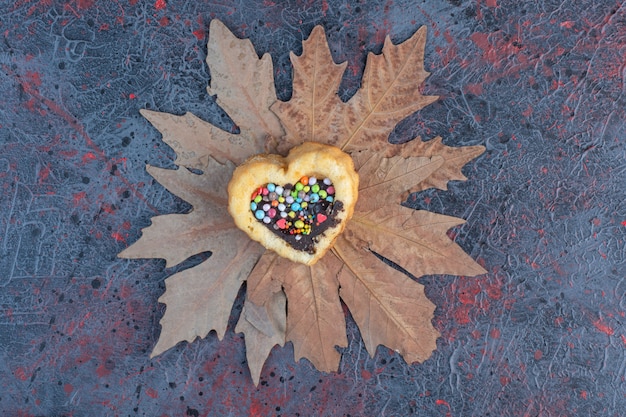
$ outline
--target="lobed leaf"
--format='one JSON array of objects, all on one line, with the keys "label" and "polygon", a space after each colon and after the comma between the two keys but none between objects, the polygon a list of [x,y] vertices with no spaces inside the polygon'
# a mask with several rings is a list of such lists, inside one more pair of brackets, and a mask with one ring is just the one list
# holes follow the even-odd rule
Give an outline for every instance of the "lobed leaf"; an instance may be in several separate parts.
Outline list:
[{"label": "lobed leaf", "polygon": [[428,158],[441,158],[443,162],[440,167],[423,179],[422,179],[409,189],[410,192],[417,192],[425,190],[432,187],[443,190],[447,190],[447,183],[452,180],[458,180],[463,181],[467,179],[461,172],[462,167],[470,161],[482,154],[485,150],[485,146],[474,146],[452,147],[443,144],[441,136],[428,141],[422,141],[419,137],[413,140],[400,145],[395,146],[399,155],[406,157],[413,155],[418,155]]},{"label": "lobed leaf", "polygon": [[429,274],[444,274],[474,276],[487,272],[470,257],[455,243],[445,234],[449,229],[464,223],[462,219],[424,211],[418,211],[398,205],[390,205],[368,212],[356,212],[344,231],[345,238],[354,242],[364,242],[366,247],[398,264],[417,277]]},{"label": "lobed leaf", "polygon": [[159,302],[166,304],[166,311],[160,322],[162,327],[159,339],[150,357],[156,356],[174,346],[180,341],[193,342],[197,337],[204,338],[211,330],[215,330],[220,340],[224,335],[234,300],[242,283],[246,278],[265,249],[242,232],[238,234],[229,240],[224,241],[221,250],[214,252],[209,259],[198,265],[173,275],[165,280],[166,292],[159,298]]},{"label": "lobed leaf", "polygon": [[293,91],[292,98],[287,102],[277,101],[271,108],[278,116],[286,132],[285,136],[277,145],[278,152],[285,153],[295,146],[307,141],[313,141],[332,145],[338,141],[336,129],[330,121],[343,104],[337,94],[340,82],[347,63],[335,64],[330,53],[323,28],[317,25],[307,40],[303,42],[303,54],[299,57],[292,52],[290,56],[293,67]]},{"label": "lobed leaf", "polygon": [[337,146],[350,153],[356,150],[368,149],[376,152],[388,144],[387,138],[397,123],[409,115],[419,110],[438,99],[438,96],[425,96],[421,94],[420,87],[429,74],[425,71],[423,62],[426,37],[426,28],[422,27],[412,37],[397,45],[393,44],[387,35],[382,52],[379,56],[369,52],[362,82],[362,87],[346,104],[345,108],[335,114],[335,122],[340,130]]},{"label": "lobed leaf", "polygon": [[437,155],[431,157],[419,156],[411,157],[395,156],[388,158],[383,157],[380,152],[362,151],[356,151],[351,154],[359,175],[359,197],[356,209],[362,211],[370,211],[380,207],[392,204],[396,205],[405,200],[407,191],[430,176],[442,166],[444,162],[443,158]]},{"label": "lobed leaf", "polygon": [[206,88],[211,95],[217,94],[217,104],[221,106],[241,129],[244,136],[260,150],[246,156],[262,152],[264,143],[270,138],[280,138],[284,132],[279,120],[270,109],[271,105],[277,101],[275,90],[273,72],[273,65],[270,55],[266,53],[259,59],[250,40],[237,38],[218,19],[213,19],[210,24],[206,61],[210,71],[211,77],[210,87]]},{"label": "lobed leaf", "polygon": [[198,253],[219,250],[225,242],[242,233],[235,225],[227,210],[227,196],[223,186],[231,176],[235,166],[231,163],[222,165],[210,157],[204,171],[200,176],[191,172],[184,168],[173,170],[147,166],[148,172],[170,191],[194,206],[193,210],[187,214],[171,214],[153,217],[151,226],[143,229],[141,238],[117,256],[124,258],[161,258],[166,260],[166,266],[171,267]]},{"label": "lobed leaf", "polygon": [[335,346],[343,347],[347,346],[345,319],[338,294],[339,284],[336,277],[343,264],[335,257],[325,256],[312,266],[294,263],[281,258],[273,266],[274,274],[282,280],[283,286],[288,299],[286,340],[291,341],[294,347],[294,353],[296,361],[302,358],[309,359],[318,370],[327,372],[336,371],[341,357]]},{"label": "lobed leaf", "polygon": [[431,323],[436,306],[425,297],[423,285],[419,284],[400,272],[383,263],[365,247],[360,247],[340,236],[335,246],[333,256],[338,256],[344,264],[338,276],[341,287],[340,292],[341,299],[345,302],[358,326],[367,349],[371,356],[375,354],[377,346],[384,345],[400,353],[407,363],[422,362],[427,359],[436,348],[436,340],[440,335]]}]

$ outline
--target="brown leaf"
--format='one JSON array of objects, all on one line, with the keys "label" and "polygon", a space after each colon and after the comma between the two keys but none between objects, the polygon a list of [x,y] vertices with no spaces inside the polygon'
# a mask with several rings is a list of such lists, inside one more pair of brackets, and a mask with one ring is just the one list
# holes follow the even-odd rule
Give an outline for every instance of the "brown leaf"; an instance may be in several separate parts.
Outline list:
[{"label": "brown leaf", "polygon": [[258,385],[261,371],[264,363],[270,352],[275,345],[283,346],[285,341],[286,327],[286,296],[282,290],[280,282],[272,277],[272,265],[277,261],[278,257],[274,252],[266,251],[255,266],[247,280],[247,288],[245,304],[235,331],[244,333],[246,344],[246,355],[253,382]]},{"label": "brown leaf", "polygon": [[344,233],[346,239],[354,243],[362,241],[367,248],[391,260],[404,268],[416,277],[429,274],[447,274],[473,276],[487,272],[464,252],[458,245],[448,238],[446,233],[450,228],[464,223],[465,220],[424,211],[417,211],[398,205],[389,205],[369,212],[355,212]]},{"label": "brown leaf", "polygon": [[467,163],[482,154],[485,150],[485,146],[475,146],[451,147],[443,144],[441,136],[428,141],[422,141],[419,137],[413,140],[404,144],[397,146],[399,154],[405,157],[412,155],[418,155],[429,158],[439,157],[443,159],[442,165],[421,181],[417,182],[408,190],[411,192],[417,192],[425,190],[432,187],[447,191],[447,185],[448,181],[455,180],[463,181],[467,179],[461,172],[461,168]]},{"label": "brown leaf", "polygon": [[287,135],[278,144],[278,152],[285,153],[295,146],[307,141],[312,141],[329,144],[336,142],[336,132],[332,123],[331,119],[342,104],[337,94],[340,82],[347,63],[335,64],[330,53],[323,28],[317,25],[313,30],[308,39],[303,42],[303,53],[299,57],[292,52],[290,56],[293,67],[293,94],[289,102],[277,102],[271,109],[278,115]]},{"label": "brown leaf", "polygon": [[273,265],[273,273],[282,280],[285,292],[288,299],[287,324],[287,332],[286,339],[293,342],[295,359],[305,358],[311,361],[318,370],[327,372],[336,371],[341,357],[335,346],[343,347],[347,346],[347,340],[345,326],[345,319],[338,295],[339,284],[336,277],[343,264],[334,257],[326,256],[312,266],[308,266],[287,261],[281,258]]},{"label": "brown leaf", "polygon": [[404,194],[414,186],[430,176],[443,165],[444,161],[442,157],[437,155],[430,157],[421,156],[411,157],[396,156],[388,158],[382,157],[380,153],[367,151],[354,151],[352,157],[359,175],[359,197],[356,209],[363,212],[370,211],[389,204],[396,205],[405,200]]},{"label": "brown leaf", "polygon": [[206,60],[211,74],[211,81],[208,93],[217,95],[217,102],[229,115],[242,130],[242,134],[248,140],[261,148],[269,137],[280,138],[283,134],[283,129],[276,115],[270,110],[270,106],[277,101],[274,84],[272,61],[270,55],[266,53],[259,59],[250,40],[237,39],[220,20],[211,20]]},{"label": "brown leaf", "polygon": [[440,335],[431,322],[436,306],[425,297],[423,285],[419,284],[400,272],[383,263],[365,248],[360,248],[341,236],[336,243],[334,251],[344,264],[338,277],[341,286],[339,294],[350,310],[359,328],[367,349],[371,356],[375,354],[377,346],[383,345],[395,350],[401,354],[407,363],[422,362],[427,359],[436,348],[436,340]]},{"label": "brown leaf", "polygon": [[166,292],[159,298],[159,302],[166,304],[165,314],[160,321],[162,328],[158,342],[151,355],[153,357],[176,345],[180,341],[192,342],[197,337],[203,338],[212,330],[216,331],[218,338],[222,338],[226,329],[234,300],[242,283],[248,275],[264,250],[259,244],[250,240],[242,231],[241,235],[229,240],[225,240],[222,248],[201,264],[178,273],[166,279]]},{"label": "brown leaf", "polygon": [[147,171],[169,190],[192,205],[192,211],[187,214],[171,214],[154,217],[150,226],[142,230],[142,237],[134,244],[117,255],[123,258],[161,258],[166,260],[166,266],[171,267],[198,253],[218,250],[231,240],[245,234],[236,227],[227,210],[227,197],[224,186],[228,181],[234,169],[233,163],[221,164],[209,157],[203,174],[199,175],[182,168],[175,170],[164,169],[148,166]]},{"label": "brown leaf", "polygon": [[270,352],[275,345],[283,346],[285,341],[286,317],[286,295],[281,291],[274,292],[265,300],[263,305],[258,305],[252,302],[247,298],[235,331],[244,333],[246,344],[246,356],[252,379],[256,386],[258,384],[263,366]]},{"label": "brown leaf", "polygon": [[238,135],[232,134],[218,128],[202,120],[190,113],[180,116],[147,110],[140,111],[143,116],[150,121],[152,125],[162,133],[164,142],[168,144],[176,153],[176,164],[191,168],[201,169],[206,166],[209,155],[222,163],[230,161],[238,165],[250,156],[263,151],[263,146],[253,141],[245,131]]},{"label": "brown leaf", "polygon": [[336,114],[336,123],[341,132],[338,136],[341,140],[336,144],[345,151],[350,152],[361,149],[377,150],[388,144],[387,139],[397,123],[409,115],[437,100],[438,96],[425,96],[420,93],[420,86],[430,73],[425,71],[423,62],[426,37],[426,28],[422,27],[409,39],[397,45],[393,44],[387,35],[381,55],[376,55],[369,52],[362,82],[362,87],[348,102],[345,110]]},{"label": "brown leaf", "polygon": [[[345,104],[336,95],[346,64],[334,64],[322,27],[315,28],[303,46],[302,56],[291,55],[294,71],[293,96],[288,102],[276,101],[271,60],[267,54],[260,59],[249,41],[235,38],[218,20],[211,23],[207,59],[212,77],[209,90],[241,129],[240,136],[225,132],[189,114],[177,116],[149,111],[142,112],[163,135],[163,140],[175,149],[179,170],[147,169],[157,180],[193,206],[191,213],[156,216],[139,241],[119,255],[125,257],[161,257],[171,266],[198,252],[213,251],[208,261],[166,279],[166,293],[159,299],[167,305],[160,338],[153,351],[155,356],[182,340],[191,341],[213,330],[223,337],[232,303],[242,281],[248,278],[246,301],[236,329],[244,333],[251,376],[258,383],[263,364],[274,346],[292,341],[296,360],[307,357],[319,371],[336,371],[341,357],[336,347],[346,347],[345,320],[339,296],[345,301],[359,326],[368,350],[372,356],[380,343],[398,351],[409,362],[426,360],[435,348],[438,335],[431,322],[435,306],[424,295],[423,286],[377,259],[376,252],[416,275],[433,274],[477,275],[486,272],[445,234],[464,220],[399,206],[406,193],[434,187],[446,190],[448,181],[465,179],[460,169],[485,150],[481,147],[448,148],[439,138],[423,143],[420,138],[401,145],[391,145],[386,138],[399,121],[437,99],[422,95],[419,88],[428,75],[423,66],[426,29],[420,29],[409,39],[395,46],[387,37],[381,55],[369,54],[360,90]],[[361,182],[356,212],[332,250],[312,266],[293,263],[261,247],[236,228],[226,209],[226,187],[235,165],[269,148],[283,153],[306,140],[335,145],[350,153],[360,174]],[[182,167],[201,169],[201,176]]]}]

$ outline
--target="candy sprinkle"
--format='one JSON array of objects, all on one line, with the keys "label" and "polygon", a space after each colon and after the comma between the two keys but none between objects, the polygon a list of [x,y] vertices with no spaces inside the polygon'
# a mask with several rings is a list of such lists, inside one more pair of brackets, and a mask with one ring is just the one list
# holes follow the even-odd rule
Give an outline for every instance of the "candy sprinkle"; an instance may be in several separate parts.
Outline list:
[{"label": "candy sprinkle", "polygon": [[318,226],[327,221],[333,209],[335,193],[335,188],[329,177],[321,180],[313,176],[303,176],[294,184],[278,185],[274,183],[268,183],[255,189],[251,195],[250,204],[250,209],[256,219],[271,227],[274,231],[293,236],[297,241],[304,236],[311,234],[313,226]]}]

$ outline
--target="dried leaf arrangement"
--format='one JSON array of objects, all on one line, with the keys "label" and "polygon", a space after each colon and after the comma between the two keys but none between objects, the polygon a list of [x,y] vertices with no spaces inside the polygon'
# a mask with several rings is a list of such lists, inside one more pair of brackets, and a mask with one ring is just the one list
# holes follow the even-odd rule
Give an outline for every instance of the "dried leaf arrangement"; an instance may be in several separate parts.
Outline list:
[{"label": "dried leaf arrangement", "polygon": [[[483,146],[449,147],[438,137],[425,143],[420,137],[401,145],[390,144],[387,137],[399,121],[435,101],[438,97],[421,95],[419,88],[428,75],[423,64],[426,33],[424,26],[404,42],[394,45],[387,36],[381,55],[369,53],[360,90],[345,103],[336,95],[346,65],[333,62],[323,29],[318,25],[304,43],[302,55],[290,54],[293,67],[293,97],[285,103],[276,99],[271,58],[267,53],[259,59],[250,41],[236,38],[221,22],[213,20],[210,26],[207,60],[212,79],[208,91],[241,129],[236,136],[207,123],[189,113],[181,116],[145,110],[141,113],[162,133],[164,141],[175,150],[177,170],[147,166],[148,172],[168,190],[194,206],[190,213],[155,216],[138,241],[118,255],[124,258],[163,258],[169,268],[200,252],[211,251],[212,255],[200,264],[166,278],[166,291],[159,300],[166,305],[160,336],[151,356],[159,355],[181,341],[191,342],[215,330],[219,339],[224,336],[232,305],[243,282],[247,280],[247,290],[243,309],[235,330],[244,334],[248,364],[253,381],[258,384],[264,362],[274,346],[292,342],[296,360],[307,358],[319,371],[337,371],[341,355],[335,347],[347,347],[343,300],[356,321],[370,356],[380,344],[399,352],[408,363],[425,361],[436,347],[437,331],[431,323],[436,306],[425,297],[424,286],[378,259],[374,253],[384,256],[417,277],[428,274],[477,275],[487,272],[445,234],[449,229],[465,222],[461,219],[400,206],[408,194],[434,187],[445,191],[449,180],[466,180],[460,168],[484,151]],[[358,197],[353,215],[323,258],[309,265],[284,258],[253,240],[236,226],[229,212],[227,187],[236,167],[255,155],[266,153],[284,154],[307,141],[333,146],[350,155],[359,178]]]}]

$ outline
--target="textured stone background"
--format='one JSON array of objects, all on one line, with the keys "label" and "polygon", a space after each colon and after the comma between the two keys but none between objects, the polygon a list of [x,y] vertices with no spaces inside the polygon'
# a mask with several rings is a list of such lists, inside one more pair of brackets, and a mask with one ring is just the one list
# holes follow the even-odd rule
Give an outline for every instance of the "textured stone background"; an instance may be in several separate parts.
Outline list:
[{"label": "textured stone background", "polygon": [[[411,416],[619,416],[626,410],[626,259],[626,133],[626,6],[617,0],[512,0],[266,1],[0,0],[0,32],[0,414],[8,416]],[[173,153],[137,110],[147,108],[179,114],[191,112],[228,130],[233,125],[204,89],[211,79],[205,61],[208,23],[217,17],[239,36],[251,39],[258,53],[272,53],[279,99],[291,97],[289,51],[301,52],[301,42],[318,23],[325,26],[335,61],[349,61],[340,94],[346,99],[358,89],[367,51],[378,53],[387,34],[395,43],[405,40],[422,25],[428,25],[429,36],[425,62],[432,74],[423,89],[442,98],[398,125],[391,142],[441,135],[448,145],[484,144],[488,152],[464,167],[468,182],[450,184],[450,190],[425,192],[411,196],[408,205],[465,218],[467,223],[451,232],[455,240],[490,272],[480,277],[427,276],[420,279],[437,308],[434,323],[443,336],[433,356],[421,365],[408,365],[390,349],[380,348],[373,359],[368,356],[352,319],[347,320],[349,341],[338,373],[322,374],[305,361],[294,363],[291,345],[272,352],[257,389],[249,380],[242,337],[231,330],[241,308],[241,297],[233,310],[230,330],[221,342],[212,334],[191,344],[183,343],[152,361],[148,356],[158,337],[164,306],[157,303],[165,278],[210,256],[202,253],[174,269],[165,269],[163,260],[121,261],[116,254],[135,241],[154,215],[189,210],[189,206],[167,192],[144,171],[145,163],[172,168]]]}]

